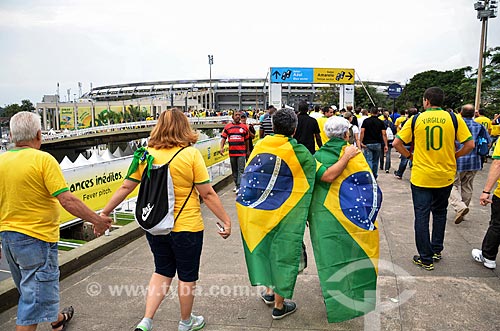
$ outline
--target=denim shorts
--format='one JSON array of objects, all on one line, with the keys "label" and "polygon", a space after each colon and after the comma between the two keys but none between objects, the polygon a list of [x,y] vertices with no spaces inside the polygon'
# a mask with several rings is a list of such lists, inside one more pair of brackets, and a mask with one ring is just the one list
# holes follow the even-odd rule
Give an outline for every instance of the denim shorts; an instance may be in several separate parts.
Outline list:
[{"label": "denim shorts", "polygon": [[17,232],[6,231],[0,233],[2,237],[2,253],[6,258],[9,265],[14,282],[20,294],[18,306],[16,324],[22,326],[37,324],[44,322],[52,322],[57,321],[58,317],[59,303],[59,279],[58,256],[58,244],[45,242],[40,240]]},{"label": "denim shorts", "polygon": [[159,274],[166,277],[173,278],[177,272],[179,281],[188,282],[193,282],[198,280],[199,274],[200,259],[201,255],[203,240],[203,231],[197,232],[172,232],[167,235],[152,235],[146,232],[147,239],[154,257],[155,273]]}]

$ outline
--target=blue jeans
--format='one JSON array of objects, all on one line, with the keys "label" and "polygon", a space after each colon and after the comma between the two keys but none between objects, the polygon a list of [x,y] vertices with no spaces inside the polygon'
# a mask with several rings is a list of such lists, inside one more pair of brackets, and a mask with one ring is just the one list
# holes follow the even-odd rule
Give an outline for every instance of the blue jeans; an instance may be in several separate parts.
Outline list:
[{"label": "blue jeans", "polygon": [[[398,169],[395,174],[401,177],[402,177],[404,172],[406,169],[408,163],[410,162],[410,168],[411,166],[411,161],[401,154],[400,164],[399,165]],[[405,148],[409,151],[410,151],[410,147],[408,146],[407,148],[405,145]]]},{"label": "blue jeans", "polygon": [[58,244],[45,242],[37,239],[17,232],[6,231],[1,233],[2,239],[3,254],[5,254],[15,284],[20,294],[18,306],[16,324],[23,326],[38,324],[44,322],[54,322],[58,320],[59,300],[59,279],[58,256]]},{"label": "blue jeans", "polygon": [[384,170],[388,173],[391,167],[391,155],[392,145],[392,141],[391,141],[389,142],[388,143],[388,150],[386,154],[383,153],[384,146],[383,144],[381,145],[380,162],[380,170]]},{"label": "blue jeans", "polygon": [[[423,263],[429,264],[433,262],[432,257],[434,253],[439,253],[443,250],[447,213],[448,201],[453,184],[442,188],[431,188],[419,187],[411,184],[412,197],[414,208],[415,224],[414,222],[415,239],[417,250]],[[430,235],[429,225],[431,212],[432,214],[432,238]]]},{"label": "blue jeans", "polygon": [[370,167],[375,178],[379,177],[378,176],[378,167],[380,159],[381,151],[382,153],[381,145],[380,143],[376,143],[374,144],[365,144],[366,148],[363,149],[363,153],[365,157],[367,162]]}]

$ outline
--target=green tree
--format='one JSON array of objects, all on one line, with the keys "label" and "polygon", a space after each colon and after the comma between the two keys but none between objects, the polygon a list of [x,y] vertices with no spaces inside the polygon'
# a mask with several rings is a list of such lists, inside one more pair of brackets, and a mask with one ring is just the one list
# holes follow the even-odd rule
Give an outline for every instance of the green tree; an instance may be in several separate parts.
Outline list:
[{"label": "green tree", "polygon": [[[369,109],[374,106],[381,107],[385,108],[392,104],[392,100],[388,100],[388,97],[384,93],[378,92],[376,88],[369,85],[365,85],[366,90],[361,86],[355,87],[354,96],[354,107],[360,107],[365,109]],[[391,103],[388,102],[391,101]]]},{"label": "green tree", "polygon": [[469,103],[473,103],[474,99],[474,80],[470,77],[471,67],[462,68],[446,71],[441,71],[431,70],[416,74],[405,87],[401,95],[396,101],[398,108],[404,108],[415,107],[421,109],[422,105],[422,97],[425,90],[430,87],[437,86],[444,90],[445,94],[445,98],[443,108],[459,109],[464,104]]},{"label": "green tree", "polygon": [[139,106],[129,105],[127,108],[127,115],[128,113],[126,120],[127,118],[129,122],[134,122],[139,121],[139,120],[141,116],[141,112],[139,108]]},{"label": "green tree", "polygon": [[106,125],[110,124],[109,121],[109,115],[108,117],[109,110],[106,109],[98,114],[96,119],[97,125]]},{"label": "green tree", "polygon": [[26,99],[21,101],[21,107],[20,105],[21,111],[26,111],[30,112],[36,109],[33,104],[30,100],[29,100]]},{"label": "green tree", "polygon": [[489,62],[484,67],[482,85],[482,101],[487,114],[491,119],[495,113],[500,113],[500,46],[492,48],[488,49],[484,56]]},{"label": "green tree", "polygon": [[7,105],[4,109],[4,116],[9,118],[16,114],[17,113],[23,110],[19,104],[9,104],[11,105]]},{"label": "green tree", "polygon": [[317,92],[313,101],[316,105],[317,104],[319,103],[322,107],[326,106],[337,105],[339,101],[339,92],[337,87],[335,86],[331,86],[333,87],[321,87],[320,86],[318,94]]}]

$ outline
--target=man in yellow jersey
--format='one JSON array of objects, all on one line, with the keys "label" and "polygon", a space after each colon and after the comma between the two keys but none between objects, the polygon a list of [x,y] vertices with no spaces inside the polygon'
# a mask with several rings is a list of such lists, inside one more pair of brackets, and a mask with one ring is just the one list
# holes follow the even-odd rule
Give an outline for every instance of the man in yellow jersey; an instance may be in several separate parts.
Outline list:
[{"label": "man in yellow jersey", "polygon": [[[322,142],[322,144],[324,144],[329,140],[324,130],[324,126],[327,120],[332,116],[333,116],[334,112],[333,108],[329,106],[326,106],[322,108],[323,117],[317,118],[318,125],[320,130],[320,134]],[[319,148],[316,144],[316,150],[320,149]]]},{"label": "man in yellow jersey", "polygon": [[[404,126],[398,133],[393,143],[394,148],[400,153],[411,160],[413,164],[410,178],[415,221],[415,236],[416,246],[419,254],[413,257],[413,262],[426,270],[434,270],[433,260],[440,260],[443,247],[447,214],[448,201],[456,173],[456,158],[468,154],[474,147],[472,136],[463,119],[455,117],[441,108],[444,102],[444,91],[437,87],[431,87],[426,90],[423,97],[424,112],[407,121]],[[403,145],[414,141],[414,154],[407,150]],[[432,234],[432,240],[430,236],[429,224],[431,212],[433,217]],[[457,152],[455,146],[455,139],[464,145]]]},{"label": "man in yellow jersey", "polygon": [[397,132],[399,132],[402,126],[401,124],[407,120],[408,116],[408,110],[401,110],[400,113],[400,115],[396,120],[394,124],[396,126]]},{"label": "man in yellow jersey", "polygon": [[479,116],[474,118],[474,121],[484,126],[488,132],[488,134],[491,134],[492,122],[489,118],[485,116],[485,112],[484,108],[481,108],[478,110]]},{"label": "man in yellow jersey", "polygon": [[58,259],[59,221],[60,204],[70,213],[94,224],[94,231],[98,236],[111,226],[112,219],[99,216],[70,192],[58,163],[50,154],[40,151],[42,140],[40,115],[29,112],[19,112],[10,119],[10,135],[15,147],[0,156],[0,194],[0,235],[2,239],[3,252],[9,265],[14,282],[20,294],[16,322],[16,331],[35,331],[38,324],[44,322],[52,322],[52,329],[58,331],[64,329],[73,316],[74,311],[72,307],[67,307],[59,314],[59,272]]},{"label": "man in yellow jersey", "polygon": [[[489,118],[485,116],[485,112],[484,108],[479,108],[481,109],[476,110],[478,116],[474,118],[474,121],[484,126],[490,136],[491,136],[492,130],[492,122]],[[481,156],[481,160],[482,164],[486,163],[487,161],[487,156]],[[492,142],[488,145],[490,149],[492,144]]]},{"label": "man in yellow jersey", "polygon": [[[487,180],[480,196],[480,205],[485,206],[489,203],[491,203],[491,218],[488,229],[483,240],[481,249],[472,249],[472,257],[478,262],[482,263],[487,268],[492,269],[496,268],[496,259],[500,244],[500,163],[500,148],[497,143],[492,156],[493,162],[490,168]],[[498,184],[492,197],[491,191],[497,182]]]}]

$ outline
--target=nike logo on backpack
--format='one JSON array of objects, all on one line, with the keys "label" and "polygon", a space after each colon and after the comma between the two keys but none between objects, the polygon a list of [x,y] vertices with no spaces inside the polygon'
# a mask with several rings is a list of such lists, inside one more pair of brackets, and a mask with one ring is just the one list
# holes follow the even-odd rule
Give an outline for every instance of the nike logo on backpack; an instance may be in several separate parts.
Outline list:
[{"label": "nike logo on backpack", "polygon": [[146,221],[154,207],[154,205],[152,206],[151,207],[149,202],[147,205],[147,206],[142,209],[142,220],[145,221]]}]

